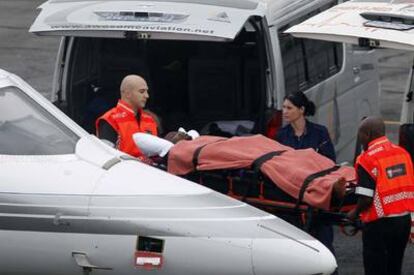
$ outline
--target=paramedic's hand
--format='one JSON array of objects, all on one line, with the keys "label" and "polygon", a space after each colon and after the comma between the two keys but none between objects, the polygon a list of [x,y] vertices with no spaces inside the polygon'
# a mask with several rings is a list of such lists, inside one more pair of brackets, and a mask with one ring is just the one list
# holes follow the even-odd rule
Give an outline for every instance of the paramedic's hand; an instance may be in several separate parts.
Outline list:
[{"label": "paramedic's hand", "polygon": [[353,236],[357,234],[359,230],[361,230],[363,226],[362,222],[359,219],[359,215],[356,208],[347,213],[347,217],[350,221],[351,223],[341,226],[342,231],[345,235],[349,236]]},{"label": "paramedic's hand", "polygon": [[354,209],[350,211],[347,214],[347,218],[352,221],[354,221],[358,218],[359,214],[358,216],[356,209]]}]

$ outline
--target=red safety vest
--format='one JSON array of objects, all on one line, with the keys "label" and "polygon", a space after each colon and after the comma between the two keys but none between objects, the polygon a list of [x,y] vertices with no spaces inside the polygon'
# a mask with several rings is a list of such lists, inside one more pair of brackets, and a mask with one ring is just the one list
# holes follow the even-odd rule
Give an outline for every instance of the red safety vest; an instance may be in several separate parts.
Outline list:
[{"label": "red safety vest", "polygon": [[414,184],[413,165],[409,154],[402,148],[393,144],[384,136],[377,139],[369,143],[368,149],[359,156],[356,162],[356,166],[361,165],[370,175],[376,182],[376,188],[374,194],[372,205],[365,211],[361,213],[361,220],[364,222],[371,222],[383,217],[411,212],[414,212]]},{"label": "red safety vest", "polygon": [[142,110],[139,110],[140,114],[140,120],[138,121],[134,112],[126,102],[119,100],[117,106],[113,108],[108,111],[103,115],[97,119],[96,124],[97,134],[99,137],[98,126],[101,119],[102,119],[108,122],[118,134],[118,140],[116,146],[117,149],[124,152],[129,154],[135,157],[142,157],[143,154],[133,141],[132,134],[139,132],[149,133],[157,136],[157,125],[155,121],[151,115]]}]

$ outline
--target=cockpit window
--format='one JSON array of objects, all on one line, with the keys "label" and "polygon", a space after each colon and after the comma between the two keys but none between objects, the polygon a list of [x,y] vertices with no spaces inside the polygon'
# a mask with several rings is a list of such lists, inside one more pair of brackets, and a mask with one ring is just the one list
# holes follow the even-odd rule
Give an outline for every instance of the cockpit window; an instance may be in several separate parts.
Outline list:
[{"label": "cockpit window", "polygon": [[75,152],[75,146],[79,137],[33,100],[16,87],[0,88],[0,154],[7,155],[48,155],[71,154]]}]

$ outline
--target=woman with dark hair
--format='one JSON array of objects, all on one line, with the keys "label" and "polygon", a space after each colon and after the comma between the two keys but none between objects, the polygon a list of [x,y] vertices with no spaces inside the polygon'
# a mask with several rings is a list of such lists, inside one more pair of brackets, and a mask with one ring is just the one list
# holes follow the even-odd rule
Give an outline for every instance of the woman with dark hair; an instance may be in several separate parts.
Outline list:
[{"label": "woman with dark hair", "polygon": [[312,148],[319,153],[329,158],[335,162],[336,158],[334,147],[325,126],[313,123],[306,119],[307,116],[313,116],[315,113],[315,104],[307,98],[305,94],[301,92],[288,95],[284,98],[283,107],[283,117],[285,121],[290,123],[278,131],[276,138],[277,141],[283,144],[291,147],[295,149],[301,149]]},{"label": "woman with dark hair", "polygon": [[[312,148],[317,152],[327,157],[336,162],[336,157],[334,147],[330,138],[326,127],[321,125],[310,122],[305,118],[308,116],[312,116],[316,113],[315,104],[307,98],[305,94],[300,92],[285,96],[283,104],[283,118],[289,124],[278,131],[276,138],[278,142],[296,149],[303,149]],[[332,225],[315,220],[311,230],[311,234],[325,245],[329,249],[334,253],[333,242],[333,230]],[[281,217],[294,224],[301,227],[301,222],[299,217],[291,217]]]}]

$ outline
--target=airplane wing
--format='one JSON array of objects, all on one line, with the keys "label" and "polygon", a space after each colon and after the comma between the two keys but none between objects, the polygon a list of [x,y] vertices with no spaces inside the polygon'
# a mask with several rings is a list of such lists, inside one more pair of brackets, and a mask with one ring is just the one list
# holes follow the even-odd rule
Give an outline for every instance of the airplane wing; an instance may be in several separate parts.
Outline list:
[{"label": "airplane wing", "polygon": [[345,2],[317,15],[302,23],[289,28],[286,32],[298,37],[347,43],[376,48],[388,48],[414,51],[414,0],[398,0],[400,1],[382,2]]}]

